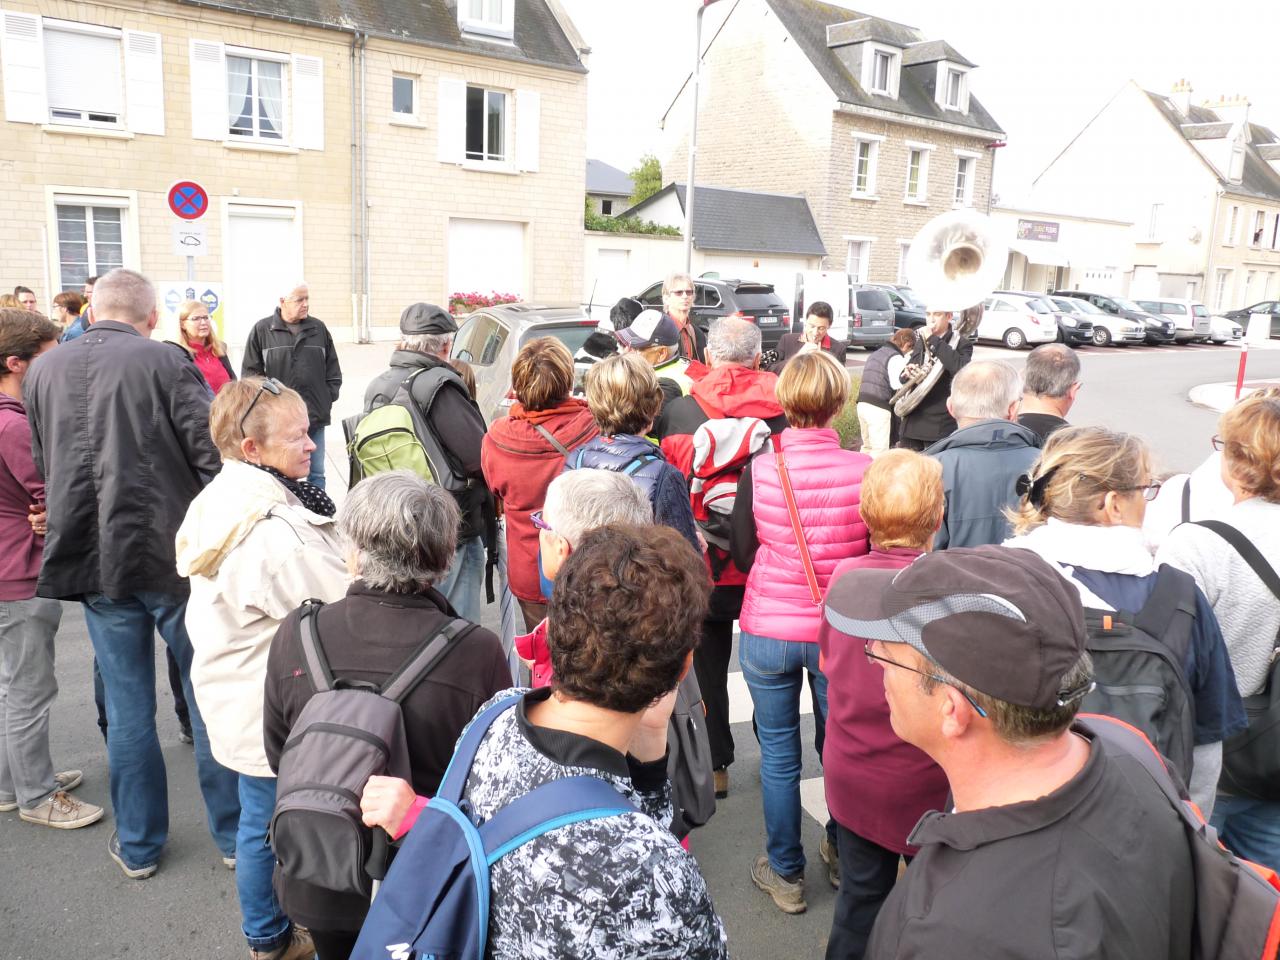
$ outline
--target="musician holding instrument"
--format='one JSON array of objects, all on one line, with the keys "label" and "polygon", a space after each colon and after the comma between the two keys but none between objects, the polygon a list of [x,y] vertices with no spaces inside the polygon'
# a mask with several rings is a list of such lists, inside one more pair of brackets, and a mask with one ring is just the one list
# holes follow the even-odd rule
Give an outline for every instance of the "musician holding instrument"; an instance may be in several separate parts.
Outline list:
[{"label": "musician holding instrument", "polygon": [[953,377],[972,359],[973,342],[953,329],[953,312],[930,312],[926,325],[916,331],[915,341],[905,374],[907,378],[924,373],[930,358],[941,367],[941,372],[927,393],[901,420],[899,447],[920,451],[955,431],[957,424],[947,408]]}]

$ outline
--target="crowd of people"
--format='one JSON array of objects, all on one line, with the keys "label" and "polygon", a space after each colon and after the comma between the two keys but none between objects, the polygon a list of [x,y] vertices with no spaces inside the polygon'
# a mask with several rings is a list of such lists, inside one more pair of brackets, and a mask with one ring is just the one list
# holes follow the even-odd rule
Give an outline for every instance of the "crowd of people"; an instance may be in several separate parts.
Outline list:
[{"label": "crowd of people", "polygon": [[[326,489],[324,439],[343,380],[335,344],[299,281],[252,330],[236,372],[202,302],[182,304],[173,342],[158,340],[156,291],[143,275],[120,268],[59,299],[60,325],[21,299],[0,317],[0,809],[47,828],[86,828],[106,812],[75,794],[83,773],[54,769],[48,717],[57,689],[52,648],[66,601],[81,604],[92,645],[112,809],[107,855],[134,881],[159,871],[169,827],[167,772],[156,728],[155,634],[164,641],[183,740],[190,740],[215,855],[235,873],[242,932],[253,960],[409,956],[410,943],[367,944],[385,919],[363,868],[371,836],[398,846],[426,817],[473,717],[484,718],[458,806],[478,825],[565,777],[595,777],[618,795],[618,811],[565,821],[506,845],[490,864],[486,957],[725,957],[732,946],[688,842],[732,787],[728,673],[735,646],[753,708],[765,829],[749,880],[786,915],[807,910],[800,792],[802,687],[808,683],[829,814],[817,852],[837,899],[825,956],[1188,957],[1208,898],[1193,864],[1213,835],[1185,828],[1177,791],[1193,800],[1237,857],[1280,870],[1280,788],[1238,743],[1261,734],[1243,702],[1270,689],[1280,611],[1280,390],[1252,394],[1223,415],[1204,468],[1162,481],[1141,438],[1066,420],[1081,385],[1079,358],[1062,344],[1036,348],[1021,373],[1006,362],[975,360],[959,314],[937,313],[870,355],[856,394],[823,302],[768,356],[751,320],[727,316],[704,330],[692,316],[693,279],[677,273],[664,282],[662,311],[624,302],[576,357],[556,338],[532,338],[515,356],[509,413],[488,425],[475,403],[474,372],[451,356],[457,321],[432,303],[408,305],[387,370],[368,384],[361,413],[345,422],[352,479],[339,507]],[[398,706],[402,730],[385,744],[337,707],[348,690],[380,693]],[[496,633],[479,624],[496,575],[511,596],[511,615]],[[301,784],[290,767],[320,735],[333,762]],[[942,369],[902,418],[893,398],[933,363]],[[853,409],[862,427],[861,449],[848,449],[832,422]],[[385,765],[360,767],[352,741],[379,744]],[[414,894],[390,856],[398,907]],[[1137,729],[1165,758],[1154,773]],[[359,854],[358,869],[344,880],[333,864]]]}]

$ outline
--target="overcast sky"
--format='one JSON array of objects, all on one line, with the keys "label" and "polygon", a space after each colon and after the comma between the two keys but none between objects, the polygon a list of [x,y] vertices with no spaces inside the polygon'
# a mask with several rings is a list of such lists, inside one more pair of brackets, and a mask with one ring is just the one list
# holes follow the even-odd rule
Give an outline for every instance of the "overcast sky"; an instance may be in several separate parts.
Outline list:
[{"label": "overcast sky", "polygon": [[[1010,202],[1127,80],[1132,79],[1151,91],[1167,94],[1178,77],[1186,77],[1193,84],[1193,102],[1239,93],[1251,99],[1250,119],[1280,131],[1280,2],[1276,0],[1085,0],[1056,4],[1009,0],[952,1],[880,0],[852,7],[863,14],[882,16],[919,28],[927,38],[944,39],[979,67],[973,74],[971,90],[1007,132],[1009,145],[997,155],[996,192]],[[593,52],[590,60],[588,155],[629,170],[641,155],[657,151],[657,121],[692,67],[696,0],[562,0]],[[736,0],[720,0],[705,14],[704,43]]]}]

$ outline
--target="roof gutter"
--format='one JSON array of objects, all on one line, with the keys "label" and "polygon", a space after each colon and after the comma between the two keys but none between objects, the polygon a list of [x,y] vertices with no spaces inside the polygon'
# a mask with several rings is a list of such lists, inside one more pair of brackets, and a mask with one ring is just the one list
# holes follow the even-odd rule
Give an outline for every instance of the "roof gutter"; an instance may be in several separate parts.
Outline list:
[{"label": "roof gutter", "polygon": [[993,129],[960,125],[921,117],[913,114],[899,113],[868,106],[837,101],[836,113],[870,117],[887,121],[949,133],[989,140],[993,138],[1004,139],[1006,134],[998,128]]}]

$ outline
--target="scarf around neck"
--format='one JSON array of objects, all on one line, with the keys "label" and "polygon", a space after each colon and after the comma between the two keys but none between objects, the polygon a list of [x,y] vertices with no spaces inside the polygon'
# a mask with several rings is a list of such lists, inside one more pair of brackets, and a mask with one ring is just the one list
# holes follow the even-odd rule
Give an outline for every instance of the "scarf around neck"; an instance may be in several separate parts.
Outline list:
[{"label": "scarf around neck", "polygon": [[274,477],[310,511],[319,515],[332,518],[336,511],[336,506],[330,497],[319,487],[304,480],[296,480],[288,477],[273,467],[263,464],[250,464]]},{"label": "scarf around neck", "polygon": [[1141,529],[1127,526],[1108,526],[1068,523],[1051,517],[1047,522],[1026,534],[1003,541],[1003,546],[1031,550],[1056,567],[1079,590],[1084,606],[1111,610],[1111,605],[1097,597],[1083,584],[1072,576],[1075,567],[1106,573],[1145,577],[1157,570],[1153,554]]}]

